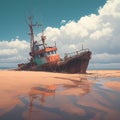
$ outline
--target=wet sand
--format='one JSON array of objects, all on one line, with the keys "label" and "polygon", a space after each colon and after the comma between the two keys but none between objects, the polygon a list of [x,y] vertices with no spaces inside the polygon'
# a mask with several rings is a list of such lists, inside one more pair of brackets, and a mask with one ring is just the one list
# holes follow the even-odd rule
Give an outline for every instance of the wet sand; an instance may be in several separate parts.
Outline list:
[{"label": "wet sand", "polygon": [[[117,112],[115,113],[104,106],[98,104],[96,100],[99,99],[100,102],[105,104],[108,105],[109,103],[100,96],[96,92],[92,87],[97,82],[96,79],[101,78],[107,78],[103,85],[105,87],[113,90],[120,91],[120,81],[107,81],[110,78],[120,78],[120,70],[100,70],[96,71],[92,70],[91,71],[87,71],[87,74],[67,74],[59,73],[41,72],[23,71],[19,71],[1,70],[0,73],[0,116],[5,116],[9,112],[13,110],[16,106],[23,106],[23,109],[26,104],[19,98],[26,96],[30,96],[30,99],[33,99],[35,97],[33,95],[49,96],[53,96],[56,94],[55,91],[57,88],[57,94],[56,96],[61,99],[60,95],[61,96],[63,97],[65,103],[62,102],[61,105],[56,106],[60,109],[65,112],[73,114],[79,114],[84,117],[86,113],[84,109],[78,107],[70,103],[70,101],[66,100],[65,96],[85,96],[79,101],[77,101],[77,104],[88,107],[92,107],[92,108],[100,110],[104,112],[108,112],[109,114],[107,119],[111,119],[112,120],[112,118],[110,114],[114,116],[115,114],[117,117]],[[48,113],[51,117],[51,119],[58,119],[62,120],[62,119],[58,114],[54,114],[49,112],[47,112],[42,109],[43,119]],[[26,120],[28,119],[28,111],[23,112],[21,116]],[[102,119],[101,116],[102,113],[95,113],[96,114],[93,119]],[[51,102],[49,105],[50,108],[57,105],[53,105],[55,104]],[[46,101],[42,97],[40,100],[42,104]],[[39,113],[37,119],[35,114],[34,117],[36,117],[32,119],[37,120],[40,116],[39,117]],[[99,96],[96,98],[94,98],[94,95]],[[59,99],[56,102],[60,103]],[[94,114],[94,109],[91,109],[93,112]],[[111,93],[106,93],[107,95]],[[67,106],[68,102],[70,104]],[[92,98],[90,97],[93,96]],[[39,108],[34,108],[37,109]],[[49,118],[44,118],[47,119]]]},{"label": "wet sand", "polygon": [[[91,78],[91,74],[93,76],[101,77],[105,78],[103,77],[120,77],[120,70],[88,70],[87,72],[89,77],[90,76]],[[90,75],[89,76],[89,74],[90,74]]]},{"label": "wet sand", "polygon": [[[61,84],[71,85],[73,84],[71,80],[78,80],[80,79],[78,74],[64,74],[58,73],[40,72],[22,71],[17,71],[1,70],[0,73],[0,109],[4,109],[3,110],[0,114],[1,115],[9,111],[14,108],[17,103],[22,104],[20,100],[17,98],[20,96],[28,95],[29,92],[31,88],[41,85],[47,85],[45,86]],[[36,92],[35,90],[34,92]]]},{"label": "wet sand", "polygon": [[[88,75],[86,76],[91,77],[105,78],[120,78],[120,70],[90,70],[92,71],[87,71]],[[107,82],[103,85],[110,88],[112,89],[119,90],[120,90],[120,81],[110,81],[112,82]]]}]

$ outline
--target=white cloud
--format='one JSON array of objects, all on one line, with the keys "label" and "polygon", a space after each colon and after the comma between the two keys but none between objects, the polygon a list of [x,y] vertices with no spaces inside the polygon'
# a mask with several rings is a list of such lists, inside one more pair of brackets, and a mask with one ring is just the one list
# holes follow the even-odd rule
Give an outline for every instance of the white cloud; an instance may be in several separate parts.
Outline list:
[{"label": "white cloud", "polygon": [[92,57],[92,61],[95,63],[120,63],[120,54],[110,54],[106,53],[102,53],[100,54],[96,54],[95,56],[95,53]]},{"label": "white cloud", "polygon": [[[119,45],[120,35],[120,11],[120,1],[118,0],[108,0],[106,4],[98,10],[98,15],[92,14],[88,16],[85,16],[81,18],[77,21],[71,21],[60,27],[59,29],[57,28],[46,29],[46,33],[48,33],[53,37],[48,37],[48,41],[51,41],[54,37],[57,42],[59,49],[59,51],[61,54],[65,52],[71,52],[73,47],[69,47],[74,45],[74,49],[75,47],[77,51],[78,50],[81,48],[82,44],[86,47],[90,49],[93,53],[93,54],[97,54],[96,62],[97,64],[97,62],[101,64],[105,62],[111,63],[113,62],[118,64],[120,68],[119,62],[120,44]],[[59,34],[54,34],[56,33],[52,31],[56,29]]]},{"label": "white cloud", "polygon": [[29,49],[29,43],[27,41],[23,40],[15,39],[16,40],[8,41],[1,41],[0,44],[0,66],[3,67],[7,65],[8,66],[17,66],[18,63],[23,62],[27,62],[27,60]]},{"label": "white cloud", "polygon": [[[119,60],[120,58],[120,43],[119,45],[120,37],[120,0],[108,0],[105,5],[98,10],[98,15],[94,14],[92,14],[88,16],[84,16],[77,21],[71,20],[67,23],[64,19],[60,22],[65,24],[60,27],[61,28],[57,28],[47,27],[45,30],[45,34],[47,38],[46,42],[51,45],[55,43],[53,42],[56,41],[58,49],[58,52],[63,56],[65,52],[71,52],[76,49],[77,50],[81,49],[83,43],[84,47],[89,48],[93,53],[93,61],[95,58],[95,64],[99,66],[103,64],[108,64],[105,66],[112,64],[112,67],[116,66],[117,63],[120,68]],[[29,50],[29,43],[23,40],[23,41],[16,39],[16,40],[9,42],[5,41],[0,42],[0,48],[2,49],[0,53],[1,56],[5,54],[7,55],[5,56],[9,56],[8,53],[10,53],[12,57],[18,54],[22,57],[20,58],[25,60]],[[35,38],[36,40],[40,39],[40,34],[38,34]]]},{"label": "white cloud", "polygon": [[70,49],[75,49],[77,47],[73,44],[72,44],[70,45],[69,46]]},{"label": "white cloud", "polygon": [[108,0],[106,4],[105,3],[104,7],[99,9],[99,14],[102,16],[111,16],[116,18],[120,17],[120,1],[118,0]]},{"label": "white cloud", "polygon": [[61,24],[67,23],[66,22],[66,20],[61,20]]},{"label": "white cloud", "polygon": [[0,55],[5,55],[3,56],[14,54],[14,56],[17,52],[17,50],[15,49],[2,49],[4,50],[0,50]]},{"label": "white cloud", "polygon": [[104,38],[104,36],[111,36],[112,30],[111,28],[104,28],[104,26],[102,30],[98,30],[96,31],[90,35],[90,39],[97,40],[98,40],[102,38]]}]

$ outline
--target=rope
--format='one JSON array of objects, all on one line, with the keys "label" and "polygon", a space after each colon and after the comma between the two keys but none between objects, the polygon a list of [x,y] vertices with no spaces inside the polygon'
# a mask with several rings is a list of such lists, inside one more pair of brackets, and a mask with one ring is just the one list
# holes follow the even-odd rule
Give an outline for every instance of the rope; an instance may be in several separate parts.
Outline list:
[{"label": "rope", "polygon": [[[98,72],[94,63],[93,59],[91,59],[91,62],[93,66],[93,70],[95,70],[95,72],[96,76],[94,76],[95,80],[98,78]],[[96,55],[95,53],[94,56]]]}]

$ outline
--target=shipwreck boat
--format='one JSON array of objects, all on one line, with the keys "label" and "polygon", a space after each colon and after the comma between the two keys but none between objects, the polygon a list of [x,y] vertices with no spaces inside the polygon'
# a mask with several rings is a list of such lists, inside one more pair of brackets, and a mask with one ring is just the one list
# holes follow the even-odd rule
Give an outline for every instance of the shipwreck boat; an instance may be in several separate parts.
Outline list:
[{"label": "shipwreck boat", "polygon": [[88,50],[90,49],[84,49],[70,53],[65,53],[65,57],[62,59],[61,59],[59,54],[57,53],[57,49],[56,45],[52,46],[47,46],[46,42],[45,44],[46,37],[42,31],[41,39],[42,43],[43,44],[39,44],[36,40],[35,42],[34,37],[33,27],[36,26],[40,26],[40,24],[36,23],[37,24],[33,24],[31,16],[29,19],[30,21],[29,25],[30,31],[30,54],[29,52],[30,57],[30,61],[28,63],[24,63],[18,64],[18,70],[25,70],[42,71],[57,72],[74,73],[86,73],[86,70],[88,66],[90,58],[91,58],[91,51]]}]

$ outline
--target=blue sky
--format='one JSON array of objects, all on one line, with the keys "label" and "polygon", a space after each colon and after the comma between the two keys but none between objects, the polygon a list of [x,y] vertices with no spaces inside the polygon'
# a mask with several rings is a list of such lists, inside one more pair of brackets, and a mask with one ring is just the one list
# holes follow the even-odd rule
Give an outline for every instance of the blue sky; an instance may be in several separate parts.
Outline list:
[{"label": "blue sky", "polygon": [[[29,38],[28,34],[29,30],[27,22],[27,18],[31,15],[35,16],[34,17],[34,22],[38,22],[43,24],[45,34],[47,38],[47,43],[51,45],[56,41],[58,49],[58,53],[63,57],[65,52],[72,52],[81,49],[82,43],[84,46],[84,48],[89,48],[92,52],[92,58],[90,62],[89,67],[95,69],[120,69],[120,44],[118,44],[120,40],[120,0],[0,0],[0,67],[16,67],[18,63],[24,62],[28,62],[27,58],[29,58],[29,53],[28,55],[30,49]],[[41,29],[37,29],[35,38],[36,40],[40,39],[40,35]],[[93,67],[93,63],[94,65],[96,67]]]},{"label": "blue sky", "polygon": [[60,21],[64,19],[68,21],[71,20],[78,20],[80,17],[91,14],[92,13],[96,13],[97,15],[97,11],[99,7],[104,5],[106,1],[107,0],[0,0],[0,24],[1,28],[0,31],[1,35],[0,36],[0,40],[10,40],[15,37],[18,36],[22,39],[29,39],[28,35],[27,34],[28,30],[29,30],[26,22],[28,16],[33,15],[37,21],[42,22],[40,23],[44,24],[44,27],[50,26],[55,27],[60,27]]}]

